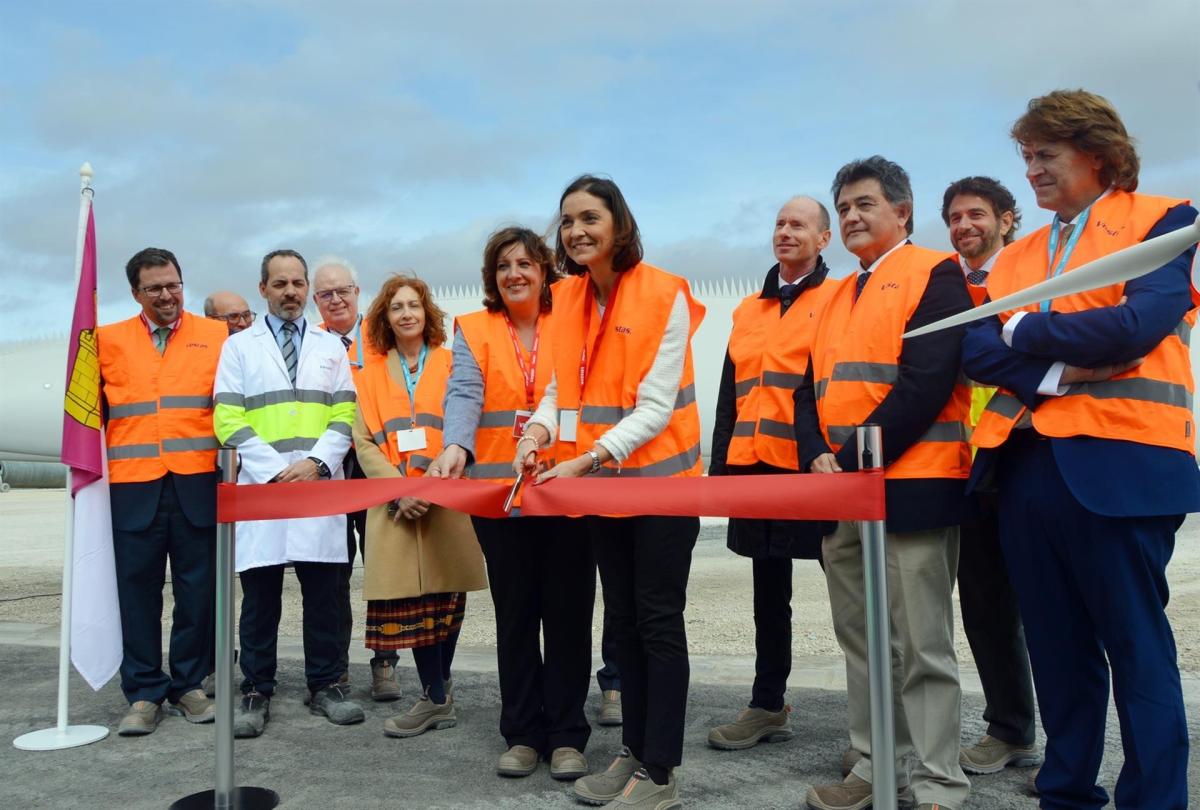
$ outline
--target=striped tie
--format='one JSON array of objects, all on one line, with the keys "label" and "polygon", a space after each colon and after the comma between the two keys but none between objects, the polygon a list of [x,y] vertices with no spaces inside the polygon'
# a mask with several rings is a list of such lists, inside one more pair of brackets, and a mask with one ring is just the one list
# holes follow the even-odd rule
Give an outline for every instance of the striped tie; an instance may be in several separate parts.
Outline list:
[{"label": "striped tie", "polygon": [[283,324],[281,333],[282,337],[280,347],[285,364],[287,368],[292,387],[296,385],[297,368],[298,360],[294,337],[298,329],[294,322],[288,321]]},{"label": "striped tie", "polygon": [[155,347],[160,355],[164,354],[167,346],[168,340],[171,330],[169,327],[160,327],[154,330],[154,335]]}]

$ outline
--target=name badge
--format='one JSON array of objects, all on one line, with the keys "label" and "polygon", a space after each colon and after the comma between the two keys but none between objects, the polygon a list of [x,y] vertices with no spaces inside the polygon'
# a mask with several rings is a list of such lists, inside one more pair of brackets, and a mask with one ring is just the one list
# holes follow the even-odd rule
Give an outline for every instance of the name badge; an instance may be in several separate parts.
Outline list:
[{"label": "name badge", "polygon": [[401,452],[405,452],[426,449],[427,445],[425,427],[396,431],[397,445],[397,449]]},{"label": "name badge", "polygon": [[513,438],[520,438],[527,422],[534,414],[529,411],[522,411],[519,410],[515,412],[513,431]]},{"label": "name badge", "polygon": [[561,410],[559,417],[559,441],[576,442],[577,432],[578,410]]}]

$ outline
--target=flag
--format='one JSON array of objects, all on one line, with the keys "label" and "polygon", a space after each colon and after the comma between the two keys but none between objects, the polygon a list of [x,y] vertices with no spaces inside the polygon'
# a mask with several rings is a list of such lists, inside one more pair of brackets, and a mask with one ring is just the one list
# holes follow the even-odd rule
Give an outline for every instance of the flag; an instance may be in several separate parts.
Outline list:
[{"label": "flag", "polygon": [[97,339],[97,284],[94,215],[87,200],[87,216],[76,300],[69,339],[61,459],[69,470],[69,484],[74,502],[72,526],[72,559],[64,563],[72,565],[71,588],[71,660],[76,669],[94,690],[98,690],[118,672],[122,657],[122,638],[116,580],[105,447],[101,417],[101,391]]}]

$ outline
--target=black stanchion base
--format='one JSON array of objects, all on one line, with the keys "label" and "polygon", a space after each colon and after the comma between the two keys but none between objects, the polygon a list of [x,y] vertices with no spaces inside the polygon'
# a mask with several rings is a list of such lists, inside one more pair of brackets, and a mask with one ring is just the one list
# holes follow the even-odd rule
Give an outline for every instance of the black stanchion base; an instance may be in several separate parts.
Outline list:
[{"label": "black stanchion base", "polygon": [[[268,810],[277,806],[280,800],[278,794],[272,790],[258,787],[235,787],[231,794],[230,810]],[[215,806],[215,790],[206,790],[182,798],[171,805],[169,810],[212,810]]]}]

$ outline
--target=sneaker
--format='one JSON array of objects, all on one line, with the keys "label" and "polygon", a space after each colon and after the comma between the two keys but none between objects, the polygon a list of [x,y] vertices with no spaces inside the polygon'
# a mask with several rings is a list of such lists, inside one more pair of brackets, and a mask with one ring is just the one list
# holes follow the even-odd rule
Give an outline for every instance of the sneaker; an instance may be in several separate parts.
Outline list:
[{"label": "sneaker", "polygon": [[513,745],[497,759],[497,774],[509,777],[524,777],[530,775],[536,770],[540,757],[538,752],[530,746],[522,745]]},{"label": "sneaker", "polygon": [[205,695],[211,698],[215,697],[216,689],[215,672],[205,677],[202,683],[201,689],[204,691]]},{"label": "sneaker", "polygon": [[985,734],[976,745],[961,750],[959,760],[962,769],[969,774],[995,774],[1009,767],[1029,767],[1041,764],[1042,758],[1035,745],[1013,745]]},{"label": "sneaker", "polygon": [[682,807],[678,794],[678,785],[673,772],[669,775],[668,784],[658,785],[652,781],[645,769],[639,768],[631,777],[619,795],[606,805],[607,808],[621,808],[621,810],[669,810]]},{"label": "sneaker", "polygon": [[641,767],[642,763],[632,755],[628,748],[622,747],[610,765],[605,771],[580,778],[574,784],[574,791],[577,798],[584,803],[594,805],[603,805],[616,799],[622,792],[631,778]]},{"label": "sneaker", "polygon": [[844,777],[848,776],[857,762],[864,758],[864,754],[860,751],[850,746],[843,754],[840,767],[842,776]]},{"label": "sneaker", "polygon": [[[873,802],[872,784],[852,773],[847,776],[843,782],[811,787],[806,796],[806,806],[812,810],[860,810],[871,807]],[[897,806],[901,808],[912,807],[913,799],[910,788],[906,784],[897,789]]]},{"label": "sneaker", "polygon": [[372,682],[371,691],[372,699],[377,702],[391,702],[399,699],[402,693],[398,682],[396,669],[394,660],[386,660],[379,662],[372,662],[371,667]]},{"label": "sneaker", "polygon": [[623,722],[621,699],[621,694],[619,690],[604,690],[601,696],[601,703],[597,718],[597,724],[603,726],[621,726]]},{"label": "sneaker", "polygon": [[269,718],[270,697],[254,691],[242,694],[241,703],[236,713],[234,723],[234,738],[256,738],[262,734]]},{"label": "sneaker", "polygon": [[357,703],[349,699],[349,686],[339,682],[327,686],[311,695],[311,702],[309,708],[310,714],[326,716],[331,723],[338,725],[349,725],[363,722],[365,718],[363,710]]},{"label": "sneaker", "polygon": [[384,720],[384,734],[389,737],[404,738],[415,736],[430,730],[437,730],[455,727],[457,722],[454,704],[449,700],[442,704],[434,703],[424,694],[405,714],[398,714]]},{"label": "sneaker", "polygon": [[790,721],[791,706],[785,706],[781,711],[773,712],[752,706],[741,711],[734,722],[713,728],[708,735],[709,746],[723,750],[740,750],[750,748],[761,741],[778,742],[792,739],[794,735]]},{"label": "sneaker", "polygon": [[213,722],[215,718],[215,703],[213,699],[207,696],[202,688],[197,688],[182,695],[178,701],[171,702],[166,710],[167,714],[184,717],[189,723],[200,724]]},{"label": "sneaker", "polygon": [[145,700],[132,703],[128,711],[120,721],[117,732],[119,736],[142,736],[151,734],[155,731],[161,716],[161,709],[159,704]]},{"label": "sneaker", "polygon": [[570,747],[559,747],[552,751],[550,759],[550,774],[553,779],[560,780],[574,780],[587,775],[590,769],[586,757],[577,749]]}]

